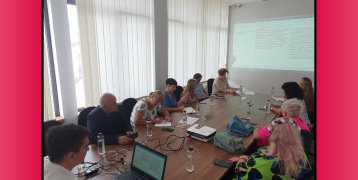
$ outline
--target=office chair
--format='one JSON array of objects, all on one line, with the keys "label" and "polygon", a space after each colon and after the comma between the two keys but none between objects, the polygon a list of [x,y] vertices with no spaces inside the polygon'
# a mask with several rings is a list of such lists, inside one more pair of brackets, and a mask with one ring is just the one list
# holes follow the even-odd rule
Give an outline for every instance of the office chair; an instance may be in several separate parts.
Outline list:
[{"label": "office chair", "polygon": [[132,111],[133,111],[133,108],[137,102],[137,100],[133,98],[129,98],[125,99],[122,103],[123,109],[125,114],[128,119],[130,119]]},{"label": "office chair", "polygon": [[80,125],[87,128],[87,115],[95,108],[97,107],[92,106],[90,107],[88,107],[82,110],[79,115],[78,118],[78,125]]},{"label": "office chair", "polygon": [[312,132],[305,130],[301,130],[302,143],[303,143],[304,150],[307,156],[308,155],[315,156],[314,154],[310,152],[310,148],[313,136]]},{"label": "office chair", "polygon": [[212,87],[214,79],[213,78],[209,78],[211,79],[208,79],[207,83],[208,93],[209,97],[212,93]]},{"label": "office chair", "polygon": [[54,126],[61,125],[62,125],[62,123],[58,121],[54,120],[49,120],[51,121],[47,121],[43,123],[43,129],[44,127],[43,135],[42,139],[43,137],[43,157],[47,156],[47,152],[46,147],[47,147],[46,138],[46,133],[47,133],[49,128]]},{"label": "office chair", "polygon": [[175,91],[173,92],[175,95],[177,102],[181,101],[180,100],[180,95],[183,91],[183,88],[181,86],[177,86]]}]

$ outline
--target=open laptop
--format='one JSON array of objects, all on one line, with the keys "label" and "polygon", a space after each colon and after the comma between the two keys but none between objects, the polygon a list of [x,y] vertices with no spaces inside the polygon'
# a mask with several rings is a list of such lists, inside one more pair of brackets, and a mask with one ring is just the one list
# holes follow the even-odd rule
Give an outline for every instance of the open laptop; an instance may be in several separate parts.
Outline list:
[{"label": "open laptop", "polygon": [[137,180],[163,180],[165,169],[167,158],[167,156],[154,150],[139,143],[135,142],[131,164],[131,165],[130,169],[126,171],[119,175],[115,178],[112,180],[132,180],[130,179]]}]

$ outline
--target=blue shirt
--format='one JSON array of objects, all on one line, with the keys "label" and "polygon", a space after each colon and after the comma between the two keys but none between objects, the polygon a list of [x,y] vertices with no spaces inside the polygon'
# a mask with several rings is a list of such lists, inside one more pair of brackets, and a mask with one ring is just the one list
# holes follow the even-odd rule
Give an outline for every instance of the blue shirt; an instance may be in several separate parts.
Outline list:
[{"label": "blue shirt", "polygon": [[206,97],[205,93],[204,92],[203,93],[204,89],[203,85],[199,82],[196,87],[195,91],[198,97],[198,98],[202,98]]},{"label": "blue shirt", "polygon": [[163,92],[164,100],[162,104],[162,107],[176,108],[177,102],[176,98],[174,94],[175,93],[171,93],[172,100],[163,90]]}]

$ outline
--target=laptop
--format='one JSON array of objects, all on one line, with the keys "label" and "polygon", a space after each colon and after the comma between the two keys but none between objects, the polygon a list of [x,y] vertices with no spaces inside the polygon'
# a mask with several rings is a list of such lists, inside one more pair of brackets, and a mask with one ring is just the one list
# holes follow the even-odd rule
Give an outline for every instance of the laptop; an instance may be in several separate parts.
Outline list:
[{"label": "laptop", "polygon": [[139,143],[135,142],[131,164],[131,165],[130,169],[120,174],[115,178],[112,180],[132,180],[130,179],[137,180],[163,180],[167,158],[167,156]]}]

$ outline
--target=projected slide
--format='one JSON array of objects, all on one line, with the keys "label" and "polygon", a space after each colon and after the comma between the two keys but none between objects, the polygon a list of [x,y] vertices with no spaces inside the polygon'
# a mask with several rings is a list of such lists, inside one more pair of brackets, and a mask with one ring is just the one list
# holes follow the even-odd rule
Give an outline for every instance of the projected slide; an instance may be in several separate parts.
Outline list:
[{"label": "projected slide", "polygon": [[234,68],[267,69],[285,70],[304,71],[314,71],[314,14],[310,15],[304,15],[283,17],[262,19],[251,20],[235,22],[234,28],[233,45],[233,54],[236,59],[232,66]]}]

